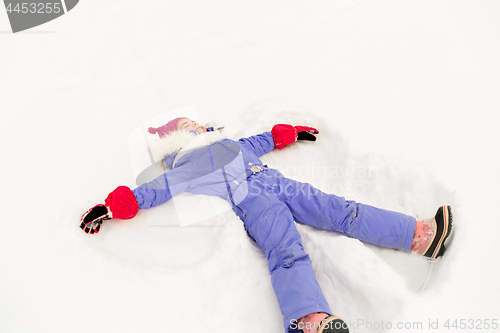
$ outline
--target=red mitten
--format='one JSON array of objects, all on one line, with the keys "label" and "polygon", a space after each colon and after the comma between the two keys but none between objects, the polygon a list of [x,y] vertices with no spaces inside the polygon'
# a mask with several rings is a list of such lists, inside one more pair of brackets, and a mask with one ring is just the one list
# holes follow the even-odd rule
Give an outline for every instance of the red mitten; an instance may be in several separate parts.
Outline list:
[{"label": "red mitten", "polygon": [[93,207],[83,214],[80,227],[87,233],[93,234],[98,232],[103,221],[115,218],[120,219],[129,219],[134,217],[138,211],[138,204],[132,191],[127,186],[120,186],[110,193],[106,199],[104,204],[99,204]]},{"label": "red mitten", "polygon": [[312,134],[319,134],[318,130],[312,127],[304,126],[294,126],[286,124],[277,124],[272,128],[271,133],[273,137],[275,145],[275,149],[281,149],[290,144],[298,140],[316,141],[316,137]]},{"label": "red mitten", "polygon": [[108,196],[105,200],[106,207],[108,207],[112,214],[112,218],[119,219],[131,219],[137,214],[138,210],[138,204],[136,199],[132,191],[126,186],[119,186],[112,192]]}]

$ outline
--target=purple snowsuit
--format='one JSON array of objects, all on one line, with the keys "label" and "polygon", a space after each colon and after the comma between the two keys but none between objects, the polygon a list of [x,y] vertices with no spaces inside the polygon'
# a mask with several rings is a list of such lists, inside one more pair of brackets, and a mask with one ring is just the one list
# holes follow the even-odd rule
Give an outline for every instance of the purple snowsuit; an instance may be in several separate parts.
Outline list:
[{"label": "purple snowsuit", "polygon": [[217,196],[228,201],[242,221],[249,235],[265,252],[268,260],[271,279],[284,319],[283,323],[286,331],[294,320],[311,313],[318,312],[332,313],[319,286],[314,274],[310,260],[302,245],[301,237],[296,228],[294,220],[320,229],[340,232],[365,242],[388,248],[410,251],[416,223],[415,218],[399,213],[380,209],[321,192],[309,184],[295,181],[284,177],[281,173],[262,164],[258,157],[274,149],[274,142],[270,131],[265,133],[236,141],[227,139],[190,151],[173,164],[176,153],[166,157],[165,161],[170,170],[151,182],[142,185],[133,191],[140,209],[146,209],[163,203],[182,191]]}]

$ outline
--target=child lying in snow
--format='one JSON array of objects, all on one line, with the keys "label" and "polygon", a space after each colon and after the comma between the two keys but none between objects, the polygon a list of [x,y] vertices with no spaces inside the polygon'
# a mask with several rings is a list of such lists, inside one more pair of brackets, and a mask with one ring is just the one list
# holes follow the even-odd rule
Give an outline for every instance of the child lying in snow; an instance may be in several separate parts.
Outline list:
[{"label": "child lying in snow", "polygon": [[228,201],[242,221],[248,233],[266,253],[272,282],[284,319],[285,332],[348,332],[347,326],[340,318],[333,316],[314,275],[310,260],[304,249],[294,221],[310,225],[320,229],[340,232],[365,242],[388,248],[419,254],[432,259],[442,256],[451,237],[452,215],[450,206],[441,206],[434,218],[418,221],[414,218],[400,213],[380,209],[321,192],[308,183],[301,183],[284,177],[281,173],[262,164],[258,157],[275,149],[280,149],[298,140],[316,141],[317,129],[310,127],[280,124],[273,127],[271,131],[235,141],[227,139],[218,131],[213,131],[187,118],[176,118],[159,128],[149,128],[151,134],[158,133],[162,140],[162,164],[171,169],[152,181],[132,190],[125,186],[120,186],[110,193],[103,204],[96,205],[82,216],[81,227],[86,233],[98,233],[102,221],[110,219],[129,219],[134,217],[140,209],[147,209],[166,202],[176,195],[185,191],[200,194],[217,196]]}]

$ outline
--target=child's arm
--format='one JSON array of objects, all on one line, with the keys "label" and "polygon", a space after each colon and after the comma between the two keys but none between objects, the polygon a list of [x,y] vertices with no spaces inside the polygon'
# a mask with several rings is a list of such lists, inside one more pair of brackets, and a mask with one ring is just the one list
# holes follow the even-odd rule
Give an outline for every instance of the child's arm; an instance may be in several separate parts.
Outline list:
[{"label": "child's arm", "polygon": [[242,138],[237,141],[243,146],[252,151],[259,157],[273,150],[274,148],[274,141],[271,132],[266,132],[261,134],[252,136],[247,138]]},{"label": "child's arm", "polygon": [[181,167],[164,173],[152,181],[132,190],[126,186],[120,186],[110,193],[106,199],[104,204],[99,204],[93,207],[83,214],[80,227],[87,233],[93,234],[99,232],[101,224],[104,220],[115,219],[130,219],[136,216],[139,209],[147,209],[161,204],[166,202],[176,195],[183,192],[188,189],[191,183],[190,176],[190,171]]},{"label": "child's arm", "polygon": [[316,137],[312,134],[319,134],[318,130],[312,127],[302,126],[295,126],[284,124],[276,124],[270,132],[266,132],[262,134],[240,139],[238,142],[250,149],[259,157],[274,149],[282,149],[287,145],[299,140],[315,141]]},{"label": "child's arm", "polygon": [[180,167],[166,172],[150,182],[142,185],[133,190],[133,193],[138,203],[139,209],[146,209],[151,208],[169,201],[172,197],[185,191],[188,189],[191,183],[191,170]]}]

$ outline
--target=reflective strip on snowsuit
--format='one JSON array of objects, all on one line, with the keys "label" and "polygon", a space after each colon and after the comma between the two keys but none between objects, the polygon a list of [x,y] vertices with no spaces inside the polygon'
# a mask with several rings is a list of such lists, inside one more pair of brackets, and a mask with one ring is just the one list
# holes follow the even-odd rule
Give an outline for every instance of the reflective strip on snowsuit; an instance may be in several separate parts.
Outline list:
[{"label": "reflective strip on snowsuit", "polygon": [[[275,144],[269,131],[260,135],[234,141],[226,139],[209,146],[198,149],[182,157],[176,164],[175,168],[149,183],[140,186],[133,191],[141,209],[152,207],[167,201],[175,195],[184,191],[217,196],[229,201],[233,209],[243,222],[248,233],[266,253],[272,284],[284,318],[283,324],[286,330],[294,320],[311,313],[320,312],[332,313],[316,280],[309,257],[303,248],[301,238],[293,221],[300,222],[320,229],[340,232],[365,242],[384,247],[410,252],[416,222],[414,218],[403,214],[380,209],[321,192],[309,184],[299,182],[286,178],[279,172],[262,165],[258,157],[272,150]],[[263,171],[254,173],[250,168],[258,165]]]}]

